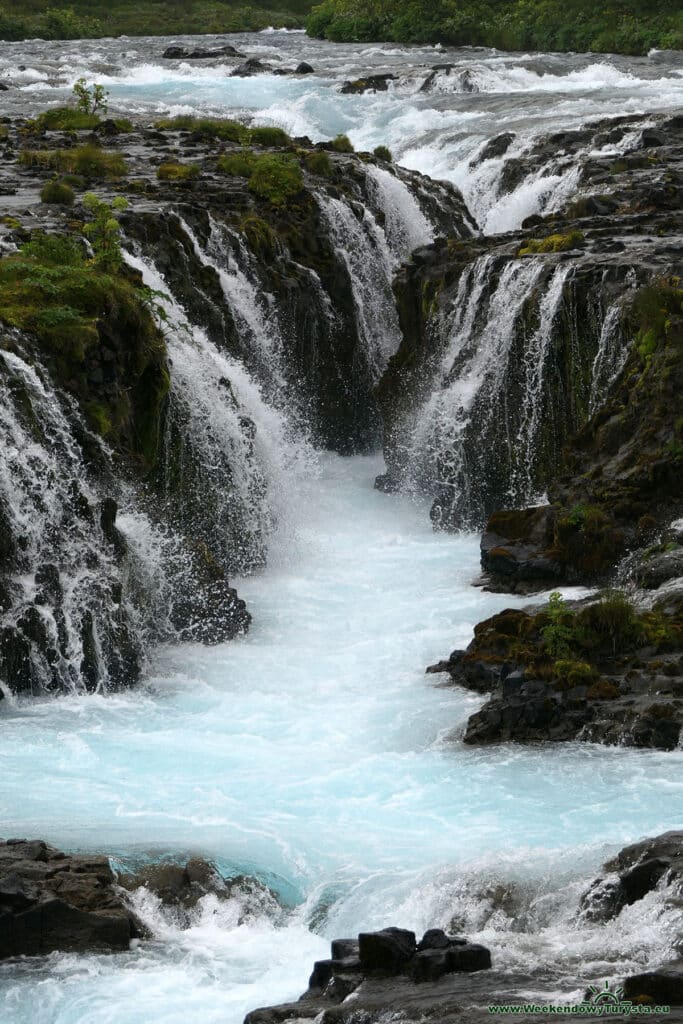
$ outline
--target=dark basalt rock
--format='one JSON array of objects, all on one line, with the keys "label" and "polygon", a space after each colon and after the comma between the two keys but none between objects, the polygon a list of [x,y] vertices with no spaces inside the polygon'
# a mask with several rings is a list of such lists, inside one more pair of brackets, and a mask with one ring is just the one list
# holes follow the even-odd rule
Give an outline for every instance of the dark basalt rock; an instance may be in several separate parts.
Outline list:
[{"label": "dark basalt rock", "polygon": [[[332,941],[331,959],[315,962],[307,991],[298,1002],[254,1010],[245,1018],[245,1024],[265,1024],[311,1018],[324,1011],[324,1019],[345,1020],[345,1000],[353,993],[353,1012],[371,1010],[374,1015],[411,1008],[427,1017],[432,1016],[437,1008],[443,1008],[459,990],[455,976],[468,975],[491,968],[491,953],[484,947],[470,943],[466,939],[448,935],[440,929],[429,929],[418,944],[412,931],[396,928],[387,928],[380,931],[360,934],[358,940],[342,939]],[[340,1016],[334,1016],[334,1006],[339,1006]],[[434,982],[443,982],[434,988]]]},{"label": "dark basalt rock", "polygon": [[303,75],[314,74],[315,70],[308,62],[303,61],[299,63],[295,69],[295,73]]},{"label": "dark basalt rock", "polygon": [[231,72],[232,76],[241,77],[249,77],[258,74],[272,72],[273,66],[256,58],[249,58]]},{"label": "dark basalt rock", "polygon": [[339,91],[343,94],[361,94],[367,92],[384,92],[388,90],[388,86],[390,81],[396,80],[397,76],[390,73],[371,75],[358,79],[345,81]]},{"label": "dark basalt rock", "polygon": [[654,970],[628,977],[623,982],[624,998],[635,1001],[640,997],[647,997],[658,1005],[673,1006],[683,1006],[683,959],[678,959],[663,964]]},{"label": "dark basalt rock", "polygon": [[400,973],[402,969],[412,958],[416,951],[416,938],[414,932],[393,928],[388,928],[378,932],[368,933],[360,933],[358,937],[359,949],[359,957],[362,969],[366,973],[385,973],[391,975]]},{"label": "dark basalt rock", "polygon": [[624,848],[611,860],[604,865],[607,876],[596,879],[581,899],[582,912],[589,921],[610,921],[619,914],[623,908],[640,900],[665,880],[667,885],[680,887],[683,876],[683,832],[672,831],[636,843]]},{"label": "dark basalt rock", "polygon": [[9,840],[0,842],[0,958],[43,955],[53,952],[121,951],[128,949],[131,939],[142,934],[139,922],[126,906],[118,891],[114,874],[106,857],[83,855],[68,856],[41,841]]},{"label": "dark basalt rock", "polygon": [[245,55],[234,47],[227,44],[218,48],[208,49],[197,48],[189,50],[185,47],[177,45],[169,47],[163,52],[162,57],[166,59],[176,59],[193,60],[210,59],[224,57],[234,57],[243,58]]}]

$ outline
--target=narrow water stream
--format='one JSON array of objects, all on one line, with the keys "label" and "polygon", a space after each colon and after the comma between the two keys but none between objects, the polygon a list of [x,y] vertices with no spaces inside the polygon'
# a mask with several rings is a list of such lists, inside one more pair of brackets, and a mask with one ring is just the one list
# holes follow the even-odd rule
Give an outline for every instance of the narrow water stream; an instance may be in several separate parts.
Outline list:
[{"label": "narrow water stream", "polygon": [[515,600],[471,587],[479,563],[476,537],[433,534],[424,511],[405,498],[382,495],[372,487],[379,459],[325,457],[301,490],[294,544],[274,553],[272,569],[239,583],[255,619],[248,637],[218,648],[179,646],[160,651],[145,688],[121,695],[71,697],[15,704],[3,717],[4,780],[0,816],[11,834],[39,835],[71,848],[112,851],[125,863],[170,853],[214,856],[225,874],[254,874],[278,893],[287,910],[262,901],[203,899],[190,930],[182,930],[149,898],[139,897],[139,909],[163,939],[123,956],[50,956],[47,961],[0,967],[0,989],[13,1024],[128,1024],[195,1021],[237,1024],[252,1006],[299,996],[312,960],[324,954],[326,937],[394,923],[417,928],[452,923],[487,942],[499,966],[528,970],[551,962],[561,990],[666,948],[679,912],[646,901],[620,915],[619,930],[576,921],[577,898],[605,855],[623,840],[673,827],[660,793],[679,799],[683,783],[676,779],[683,755],[589,747],[469,749],[447,736],[476,708],[479,697],[438,686],[438,677],[423,675],[426,664],[468,640],[474,623]]}]

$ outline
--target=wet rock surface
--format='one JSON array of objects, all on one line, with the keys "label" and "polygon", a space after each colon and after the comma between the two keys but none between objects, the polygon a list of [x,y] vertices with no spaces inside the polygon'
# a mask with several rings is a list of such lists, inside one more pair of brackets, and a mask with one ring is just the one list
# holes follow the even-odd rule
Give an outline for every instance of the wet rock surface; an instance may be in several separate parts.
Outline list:
[{"label": "wet rock surface", "polygon": [[412,931],[391,927],[376,932],[362,933],[355,939],[338,939],[331,943],[331,959],[317,962],[310,977],[308,989],[296,1003],[254,1010],[247,1016],[245,1024],[268,1024],[272,1022],[313,1018],[323,1011],[325,1020],[344,1021],[351,1012],[370,1011],[374,1013],[408,1010],[428,1014],[454,1007],[456,994],[463,995],[462,975],[490,970],[491,956],[489,950],[460,937],[448,935],[440,929],[430,929],[418,943]]},{"label": "wet rock surface", "polygon": [[[452,683],[491,697],[469,720],[463,737],[466,744],[477,745],[512,741],[522,743],[575,740],[671,750],[678,746],[683,724],[683,635],[681,631],[682,602],[676,596],[663,599],[648,610],[639,610],[624,597],[607,594],[599,600],[569,603],[559,601],[527,610],[508,609],[476,625],[474,639],[465,651],[455,650],[449,658],[426,669],[431,674],[448,674]],[[615,622],[620,615],[623,632],[617,634]]]},{"label": "wet rock surface", "polygon": [[589,921],[608,921],[618,916],[625,907],[637,902],[660,886],[671,887],[680,894],[683,872],[683,832],[672,831],[628,845],[604,865],[606,875],[597,879],[581,899],[582,912]]},{"label": "wet rock surface", "polygon": [[107,857],[91,855],[67,855],[39,840],[0,840],[0,958],[43,955],[53,952],[123,951],[129,949],[130,940],[142,934],[141,926],[122,898]]}]

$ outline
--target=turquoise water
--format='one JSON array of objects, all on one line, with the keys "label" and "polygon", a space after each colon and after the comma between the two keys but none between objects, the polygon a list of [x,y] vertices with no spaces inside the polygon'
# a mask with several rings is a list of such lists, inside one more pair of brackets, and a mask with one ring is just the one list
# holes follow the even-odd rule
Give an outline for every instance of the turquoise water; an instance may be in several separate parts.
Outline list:
[{"label": "turquoise water", "polygon": [[[603,970],[619,956],[634,961],[665,947],[675,925],[653,901],[616,932],[576,922],[576,899],[607,853],[626,840],[683,824],[681,755],[582,746],[468,749],[456,737],[480,697],[440,685],[444,677],[424,676],[424,666],[468,641],[474,622],[513,602],[469,585],[478,572],[478,539],[432,533],[424,508],[372,489],[379,459],[326,457],[300,493],[300,523],[271,570],[238,584],[255,617],[249,636],[217,649],[188,646],[165,649],[154,660],[146,687],[131,693],[18,703],[3,708],[2,791],[0,809],[5,834],[40,836],[69,848],[105,850],[127,861],[167,852],[214,856],[225,873],[253,872],[277,890],[290,908],[280,920],[257,909],[246,924],[235,902],[204,901],[189,932],[179,930],[147,896],[139,904],[160,938],[125,957],[50,957],[48,963],[0,968],[0,993],[12,1023],[85,1024],[114,1021],[133,1024],[189,1020],[238,1022],[252,1006],[301,994],[313,959],[323,954],[325,937],[393,923],[419,928],[457,920],[492,946],[500,964],[527,968],[542,956],[572,965],[578,956]],[[500,884],[516,892],[517,910],[497,906],[494,891]]]}]

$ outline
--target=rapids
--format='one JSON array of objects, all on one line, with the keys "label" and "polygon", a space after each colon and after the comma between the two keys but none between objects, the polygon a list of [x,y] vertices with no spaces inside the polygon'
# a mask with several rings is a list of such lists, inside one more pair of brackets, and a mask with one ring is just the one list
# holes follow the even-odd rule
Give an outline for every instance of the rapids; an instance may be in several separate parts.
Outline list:
[{"label": "rapids", "polygon": [[[277,893],[282,907],[205,898],[185,931],[143,891],[136,896],[138,910],[157,936],[124,956],[53,956],[0,967],[1,1018],[13,1024],[238,1024],[250,1008],[299,996],[314,958],[324,955],[327,938],[382,925],[455,927],[491,947],[496,967],[527,972],[565,996],[668,955],[682,914],[658,892],[624,911],[616,924],[586,924],[577,913],[579,897],[607,855],[632,839],[683,825],[681,754],[584,746],[464,748],[457,737],[481,699],[424,675],[424,666],[469,641],[475,622],[519,600],[471,587],[480,561],[476,536],[433,533],[419,497],[383,495],[372,487],[380,459],[315,453],[288,429],[280,398],[270,406],[241,364],[218,353],[198,331],[173,340],[173,396],[183,423],[207,463],[240,454],[239,418],[221,405],[215,382],[228,374],[260,432],[265,471],[279,525],[255,520],[254,532],[266,537],[268,567],[235,581],[255,620],[248,635],[222,647],[170,644],[153,653],[143,686],[123,693],[2,701],[2,834],[36,836],[72,849],[110,852],[124,869],[154,856],[212,856],[225,874],[254,874]],[[2,101],[10,116],[62,102],[80,74],[106,84],[115,110],[148,116],[194,112],[242,117],[321,140],[345,131],[359,149],[387,143],[401,164],[458,184],[483,229],[494,234],[519,225],[530,213],[552,209],[574,188],[571,165],[561,163],[529,174],[513,192],[498,196],[497,183],[507,160],[524,153],[541,134],[601,116],[675,109],[683,104],[683,79],[672,54],[640,59],[328,44],[293,33],[271,32],[232,40],[251,55],[290,66],[305,58],[317,69],[312,77],[229,78],[221,65],[160,60],[168,39],[3,44],[0,77],[14,84]],[[434,233],[407,191],[377,170],[392,252],[375,247],[377,264],[369,269],[384,297],[397,261]],[[235,269],[220,278],[227,302],[242,313],[238,323],[274,373],[269,388],[277,397],[279,337],[247,274]],[[340,81],[386,70],[399,76],[386,94],[341,95]],[[125,507],[119,521],[133,551],[156,557],[148,522]],[[594,375],[604,387],[620,357],[612,318],[605,327]],[[506,157],[472,163],[487,142],[505,130],[518,133]],[[380,370],[397,342],[397,325],[388,315],[381,338],[369,325]],[[348,256],[359,317],[374,298],[365,290],[357,253]],[[456,68],[422,92],[432,65],[449,60]],[[342,242],[345,228],[331,202],[326,217]],[[540,359],[546,339],[541,326],[534,341]],[[529,389],[537,387],[537,367],[529,363]],[[518,441],[523,448],[534,424],[525,424]],[[554,290],[544,311],[552,321]]]}]

